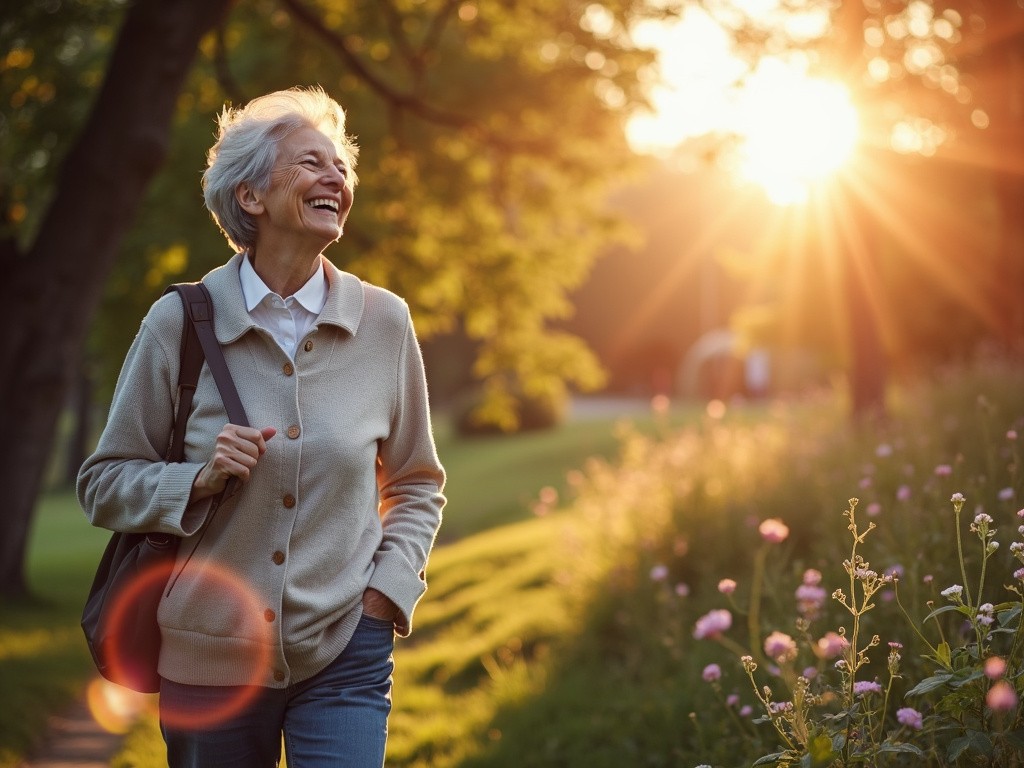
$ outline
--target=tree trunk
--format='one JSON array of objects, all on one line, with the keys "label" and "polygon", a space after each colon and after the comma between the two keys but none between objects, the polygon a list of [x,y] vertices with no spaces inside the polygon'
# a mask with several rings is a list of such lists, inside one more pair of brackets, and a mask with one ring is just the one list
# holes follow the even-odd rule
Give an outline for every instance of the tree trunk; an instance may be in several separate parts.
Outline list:
[{"label": "tree trunk", "polygon": [[93,408],[93,380],[84,366],[80,365],[76,367],[77,374],[70,388],[68,407],[71,412],[72,422],[66,441],[63,471],[60,481],[65,488],[73,488],[76,482],[78,471],[88,454],[92,440]]},{"label": "tree trunk", "polygon": [[[884,293],[877,267],[878,249],[877,229],[879,225],[870,206],[847,180],[839,178],[837,218],[840,223],[842,255],[841,277],[848,348],[847,373],[852,418],[856,421],[884,418],[886,410],[885,395],[888,379],[888,358],[882,336],[881,315]],[[836,71],[844,75],[855,101],[861,103],[867,117],[871,102],[862,85],[865,61],[863,30],[869,13],[860,1],[840,3],[835,16],[836,41],[830,52]],[[864,144],[850,164],[854,168],[870,168],[878,151]],[[865,135],[871,130],[871,126],[862,126]]]},{"label": "tree trunk", "polygon": [[999,4],[999,12],[990,19],[988,44],[982,61],[989,71],[999,73],[984,105],[991,117],[990,134],[1001,223],[998,262],[995,269],[996,275],[995,297],[1002,321],[1002,340],[1007,347],[1019,354],[1024,351],[1024,158],[1020,155],[1024,147],[1024,8],[1008,3]]},{"label": "tree trunk", "polygon": [[7,489],[4,513],[0,518],[0,598],[27,596],[25,553],[32,514],[53,442],[57,419],[122,235],[129,227],[148,184],[166,156],[176,102],[202,36],[220,21],[231,0],[137,0],[128,10],[113,51],[103,85],[82,132],[61,165],[53,198],[36,239],[26,254],[5,243],[1,253],[5,278],[0,286],[0,300],[19,321],[0,340],[0,404],[5,432],[0,463],[0,487]]}]

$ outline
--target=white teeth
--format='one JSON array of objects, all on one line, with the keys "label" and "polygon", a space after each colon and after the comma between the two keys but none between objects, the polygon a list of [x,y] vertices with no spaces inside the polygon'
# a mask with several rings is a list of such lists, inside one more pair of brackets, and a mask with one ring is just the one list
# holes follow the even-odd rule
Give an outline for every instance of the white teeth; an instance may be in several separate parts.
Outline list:
[{"label": "white teeth", "polygon": [[321,206],[326,206],[335,212],[337,212],[339,208],[338,202],[335,200],[327,198],[320,198],[311,200],[307,203],[310,207],[317,208]]}]

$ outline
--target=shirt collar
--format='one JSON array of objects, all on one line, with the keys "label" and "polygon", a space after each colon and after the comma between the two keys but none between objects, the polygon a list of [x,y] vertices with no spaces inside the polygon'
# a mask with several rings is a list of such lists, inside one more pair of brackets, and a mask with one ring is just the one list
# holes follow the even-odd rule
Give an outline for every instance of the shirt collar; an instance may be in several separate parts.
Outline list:
[{"label": "shirt collar", "polygon": [[[241,287],[241,263],[245,258],[244,254],[236,252],[227,263],[212,270],[202,279],[213,295],[215,308],[215,330],[219,342],[223,344],[233,343],[258,325],[246,308],[246,300]],[[322,255],[321,262],[328,286],[326,302],[316,321],[317,327],[326,324],[343,328],[351,334],[356,334],[363,316],[366,300],[362,280],[349,273],[341,271]]]},{"label": "shirt collar", "polygon": [[[313,315],[319,315],[327,301],[328,289],[322,259],[318,261],[316,271],[300,289],[293,294],[294,300]],[[250,312],[268,296],[274,293],[264,282],[255,271],[247,254],[242,257],[239,272],[242,291],[246,305],[246,309]]]}]

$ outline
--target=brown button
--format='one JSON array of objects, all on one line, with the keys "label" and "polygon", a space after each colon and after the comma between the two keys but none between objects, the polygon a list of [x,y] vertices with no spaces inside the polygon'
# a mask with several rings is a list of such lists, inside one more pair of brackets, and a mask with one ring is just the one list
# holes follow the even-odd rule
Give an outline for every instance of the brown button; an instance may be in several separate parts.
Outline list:
[{"label": "brown button", "polygon": [[285,363],[283,367],[283,373],[287,376],[292,376],[294,372],[294,369],[291,363]]},{"label": "brown button", "polygon": [[287,436],[291,439],[295,439],[299,437],[300,433],[300,429],[298,425],[293,425],[287,428]]},{"label": "brown button", "polygon": [[272,556],[272,560],[275,564],[279,565],[283,564],[285,560],[285,556],[283,552],[279,551],[275,551]]},{"label": "brown button", "polygon": [[286,508],[290,509],[294,507],[296,503],[296,500],[294,496],[290,494],[288,494],[283,497],[282,502],[285,507]]},{"label": "brown button", "polygon": [[272,609],[267,609],[264,614],[264,617],[267,622],[272,622],[276,619],[276,614]]},{"label": "brown button", "polygon": [[303,347],[304,351],[308,352],[312,351],[314,345],[313,344],[312,340],[307,340],[304,345]]},{"label": "brown button", "polygon": [[278,682],[284,681],[285,677],[285,673],[280,670],[274,670],[273,675],[274,680]]}]

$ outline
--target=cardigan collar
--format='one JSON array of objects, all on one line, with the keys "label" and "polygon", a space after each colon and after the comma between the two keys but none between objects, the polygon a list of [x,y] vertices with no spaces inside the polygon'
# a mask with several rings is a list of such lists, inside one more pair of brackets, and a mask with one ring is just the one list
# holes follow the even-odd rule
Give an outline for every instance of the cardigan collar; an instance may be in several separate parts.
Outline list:
[{"label": "cardigan collar", "polygon": [[[214,300],[215,335],[221,344],[227,344],[237,340],[257,325],[247,310],[239,276],[240,261],[244,254],[236,253],[227,263],[209,272],[201,281],[208,287]],[[328,293],[324,307],[314,324],[314,328],[323,324],[334,325],[344,329],[353,335],[357,332],[364,308],[364,298],[362,282],[353,275],[339,270],[321,254],[321,260],[328,283]]]}]

